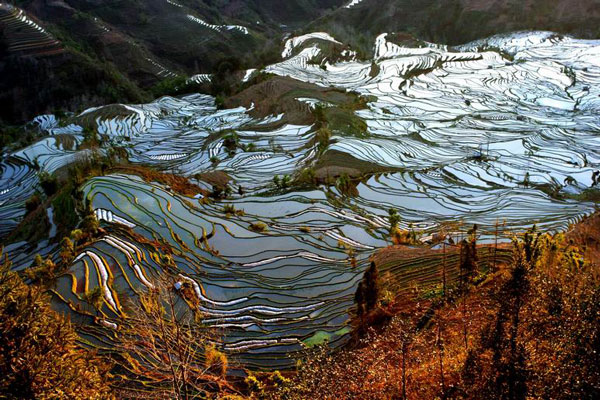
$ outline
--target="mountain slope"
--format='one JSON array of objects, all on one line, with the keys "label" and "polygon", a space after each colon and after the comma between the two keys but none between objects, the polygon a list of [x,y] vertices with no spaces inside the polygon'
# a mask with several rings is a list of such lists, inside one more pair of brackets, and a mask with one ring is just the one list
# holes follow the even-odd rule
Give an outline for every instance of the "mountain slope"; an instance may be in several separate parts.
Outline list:
[{"label": "mountain slope", "polygon": [[551,2],[540,0],[451,0],[447,1],[427,0],[362,0],[354,3],[349,8],[343,7],[311,24],[306,31],[324,30],[345,41],[352,43],[355,47],[368,46],[377,35],[383,32],[408,32],[420,38],[431,42],[455,45],[495,34],[521,30],[544,30],[572,34],[578,37],[591,38],[600,36],[600,0],[559,0]]},{"label": "mountain slope", "polygon": [[[251,66],[275,61],[279,55],[277,49],[283,31],[288,24],[292,27],[300,26],[319,16],[328,8],[343,4],[342,0],[301,0],[281,2],[270,1],[154,0],[139,2],[126,1],[60,0],[49,2],[41,0],[21,0],[13,7],[5,3],[0,10],[0,61],[2,101],[5,106],[0,118],[12,123],[24,122],[38,114],[64,108],[74,109],[116,101],[136,102],[147,100],[148,90],[167,78],[216,71],[223,60],[235,59],[236,66]],[[28,82],[32,73],[39,81],[34,87]],[[73,86],[69,80],[60,78],[67,73],[77,83]],[[120,86],[127,86],[137,94],[125,93]],[[103,96],[104,86],[115,95]],[[95,76],[89,83],[85,76]],[[43,87],[41,94],[33,93]],[[27,64],[23,72],[18,69]]]},{"label": "mountain slope", "polygon": [[[418,38],[437,43],[458,44],[497,33],[525,29],[540,29],[574,34],[580,37],[598,37],[600,18],[600,0],[560,0],[551,5],[539,0],[453,0],[442,2],[431,0],[320,0],[296,0],[283,2],[270,0],[151,0],[134,2],[121,0],[18,0],[11,10],[5,2],[0,13],[0,86],[4,108],[0,118],[10,123],[23,123],[36,115],[62,108],[79,109],[108,102],[138,102],[164,92],[152,88],[173,86],[164,79],[263,66],[279,61],[282,37],[291,31],[323,31],[350,45],[363,58],[370,58],[375,37],[384,32],[406,32]],[[28,82],[31,72],[44,88],[41,94]],[[22,72],[19,66],[40,62],[46,67],[27,67]],[[222,86],[215,85],[213,94],[218,94]],[[15,26],[23,28],[25,33],[14,30]]]},{"label": "mountain slope", "polygon": [[33,114],[54,111],[61,109],[79,109],[87,105],[106,101],[113,102],[126,100],[133,101],[142,101],[149,98],[111,63],[91,57],[77,48],[62,41],[38,20],[22,10],[4,3],[0,8],[0,74],[0,120],[21,121],[31,118]]}]

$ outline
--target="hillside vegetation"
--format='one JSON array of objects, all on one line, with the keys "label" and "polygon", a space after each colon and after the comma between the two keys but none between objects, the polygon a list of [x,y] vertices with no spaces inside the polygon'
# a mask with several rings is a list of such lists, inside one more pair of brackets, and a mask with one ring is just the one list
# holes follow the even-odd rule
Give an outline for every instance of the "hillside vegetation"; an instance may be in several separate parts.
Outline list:
[{"label": "hillside vegetation", "polygon": [[[30,26],[21,23],[28,40],[28,46],[15,46],[14,21],[9,18],[6,3],[0,10],[0,85],[2,112],[0,118],[11,124],[24,122],[39,114],[68,109],[73,110],[113,102],[142,102],[169,92],[175,78],[221,71],[234,58],[237,71],[279,61],[283,36],[294,31],[324,31],[351,45],[363,58],[371,58],[374,37],[384,32],[406,32],[424,40],[454,45],[498,33],[527,29],[542,29],[589,38],[599,37],[600,8],[598,0],[561,0],[552,4],[538,0],[519,2],[504,0],[454,0],[450,1],[364,0],[348,8],[343,0],[250,1],[160,0],[109,3],[78,0],[46,2],[38,0],[18,0],[15,6],[46,32],[42,35]],[[44,90],[40,92],[32,90],[43,84]],[[214,87],[210,92],[220,94]]]},{"label": "hillside vegetation", "polygon": [[[510,1],[294,0],[287,3],[257,0],[150,0],[146,1],[20,0],[0,5],[0,256],[0,326],[0,398],[17,399],[491,399],[600,399],[600,208],[600,118],[600,40],[583,39],[597,36],[597,1],[557,1],[560,12],[536,0]],[[522,28],[558,30],[513,32],[485,38],[484,34]]]},{"label": "hillside vegetation", "polygon": [[[36,115],[63,110],[75,110],[113,102],[144,102],[165,92],[151,89],[158,84],[182,76],[219,71],[221,62],[228,59],[236,59],[237,68],[261,65],[277,60],[282,32],[296,26],[300,26],[322,14],[324,10],[342,4],[341,0],[268,2],[231,2],[192,0],[175,1],[155,0],[139,2],[120,1],[107,3],[78,0],[47,2],[35,0],[18,0],[15,7],[5,4],[0,7],[0,103],[2,110],[0,118],[9,123],[24,123]],[[247,30],[247,34],[238,29],[229,29],[235,25]],[[25,21],[34,21],[34,26]]]},{"label": "hillside vegetation", "polygon": [[550,2],[539,0],[516,1],[510,0],[451,0],[447,1],[429,0],[418,1],[412,0],[363,0],[350,8],[341,8],[313,22],[306,30],[310,31],[323,30],[367,53],[371,51],[371,44],[376,36],[383,32],[406,32],[429,42],[456,45],[491,35],[522,30],[544,30],[575,35],[584,38],[600,38],[600,2],[596,0],[561,0]]},{"label": "hillside vegetation", "polygon": [[[415,286],[409,291],[390,286],[373,262],[357,292],[358,310],[354,321],[355,343],[351,346],[333,353],[320,346],[307,349],[295,372],[249,373],[245,379],[223,378],[228,362],[221,353],[208,349],[206,365],[181,363],[159,367],[147,369],[126,354],[133,352],[149,360],[167,357],[170,351],[197,352],[210,338],[196,331],[182,317],[161,327],[161,313],[170,313],[169,302],[175,301],[164,284],[142,299],[143,308],[137,308],[136,317],[122,330],[109,357],[81,350],[75,345],[76,335],[69,326],[59,327],[63,319],[48,308],[42,281],[27,287],[5,261],[0,272],[0,290],[4,293],[0,307],[0,323],[5,327],[0,346],[4,350],[0,369],[11,370],[0,386],[0,394],[12,399],[19,389],[29,391],[36,398],[77,398],[191,398],[199,395],[241,399],[425,399],[442,398],[465,399],[595,399],[600,393],[600,313],[598,263],[600,252],[600,214],[596,214],[564,232],[553,235],[532,230],[513,240],[512,259],[498,255],[495,264],[485,264],[480,256],[490,252],[487,247],[476,247],[475,236],[466,239],[460,247],[460,260],[444,259],[449,267],[457,261],[460,272],[442,292],[442,265],[437,264],[438,286]],[[61,340],[27,345],[34,335],[41,335],[49,341],[47,326],[54,327]],[[38,360],[40,345],[50,350],[39,363],[23,363],[22,360]],[[166,308],[157,308],[155,296],[159,293],[167,299]],[[160,346],[154,347],[139,341],[141,332]],[[89,293],[90,306],[95,304],[98,294]],[[502,245],[494,251],[504,255],[508,246]],[[112,366],[113,375],[97,375]],[[392,247],[378,252],[401,251],[402,247]],[[144,389],[137,385],[149,379],[151,384]],[[67,361],[68,365],[54,364],[59,359]],[[19,356],[18,365],[12,358]]]},{"label": "hillside vegetation", "polygon": [[[486,272],[477,272],[452,287],[447,294],[417,291],[402,294],[389,303],[381,302],[371,315],[386,314],[390,322],[372,329],[350,349],[343,350],[331,356],[321,351],[313,351],[299,366],[298,375],[285,385],[272,388],[266,397],[276,399],[432,399],[437,398],[484,399],[594,399],[600,395],[600,304],[599,295],[600,215],[596,214],[565,232],[552,235],[531,230],[514,240],[512,260]],[[386,281],[381,280],[382,287],[386,288]]]}]

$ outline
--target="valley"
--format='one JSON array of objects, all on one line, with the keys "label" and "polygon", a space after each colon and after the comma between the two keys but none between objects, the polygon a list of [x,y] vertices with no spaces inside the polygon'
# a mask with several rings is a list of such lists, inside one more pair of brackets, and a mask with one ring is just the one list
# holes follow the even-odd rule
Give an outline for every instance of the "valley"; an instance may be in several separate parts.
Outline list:
[{"label": "valley", "polygon": [[[214,97],[199,94],[161,98],[149,104],[98,107],[61,119],[51,115],[37,117],[33,122],[47,135],[32,145],[8,155],[2,163],[2,218],[4,235],[22,222],[26,202],[39,188],[39,172],[52,174],[80,159],[120,149],[129,163],[186,177],[196,188],[182,195],[168,185],[118,170],[87,180],[80,190],[108,234],[82,249],[64,275],[57,279],[54,305],[86,321],[83,338],[102,349],[108,323],[118,326],[126,313],[122,305],[165,271],[159,253],[147,244],[154,240],[171,248],[178,279],[193,283],[204,325],[225,330],[222,348],[249,368],[286,368],[292,362],[287,356],[325,339],[335,347],[347,341],[354,292],[372,252],[389,244],[389,209],[398,210],[400,226],[425,241],[447,221],[456,221],[458,231],[477,223],[482,241],[492,241],[497,223],[502,223],[501,238],[535,225],[546,230],[558,230],[594,211],[594,173],[599,169],[596,109],[599,105],[600,43],[543,32],[529,32],[490,38],[453,48],[428,43],[414,48],[400,46],[384,35],[377,39],[374,61],[348,59],[330,63],[332,47],[343,55],[347,50],[327,36],[316,35],[286,42],[287,59],[252,74],[264,74],[262,88],[253,94],[253,85],[240,94],[243,103],[233,108],[217,109]],[[52,234],[37,243],[19,242],[4,247],[18,269],[26,268],[37,253],[52,257],[59,247]],[[104,294],[101,321],[84,311],[83,293],[99,286]],[[275,114],[261,106],[261,96],[271,96],[282,83],[290,87],[280,95]],[[99,147],[82,149],[89,131],[97,132]],[[219,173],[227,178],[218,184],[206,176]],[[325,139],[317,139],[323,130],[329,131]],[[391,274],[403,274],[404,267]]]},{"label": "valley", "polygon": [[[579,300],[575,279],[564,271],[580,271],[586,290],[594,285],[597,242],[597,204],[600,199],[600,43],[592,27],[598,11],[578,3],[549,30],[546,11],[502,24],[518,9],[541,7],[535,0],[493,17],[487,2],[455,1],[444,10],[434,3],[406,9],[406,1],[293,1],[288,3],[219,1],[153,1],[118,4],[75,0],[44,3],[30,0],[0,4],[0,123],[2,155],[0,159],[0,240],[4,257],[0,280],[43,292],[52,308],[73,330],[73,345],[109,362],[110,384],[120,398],[179,398],[181,389],[168,384],[174,360],[186,360],[199,376],[192,393],[265,398],[363,398],[477,398],[478,390],[463,387],[471,349],[487,349],[484,334],[494,321],[498,292],[534,315],[547,300],[544,274],[563,281],[565,293]],[[391,373],[405,375],[403,331],[413,334],[418,361],[408,360],[413,375],[403,377],[402,397]],[[151,335],[173,328],[177,344],[183,336],[197,340],[183,357]],[[525,264],[539,304],[517,290],[502,292],[509,283],[530,290],[514,272]],[[452,366],[451,385],[447,387],[442,364],[440,390],[431,379],[436,362]],[[464,303],[483,304],[472,312],[472,334],[467,334]],[[457,21],[484,22],[479,29],[443,23],[454,14]],[[361,366],[377,373],[360,386]],[[390,370],[373,361],[370,356],[394,360]],[[378,5],[388,10],[363,28]],[[412,22],[403,25],[394,18],[400,8]],[[5,309],[10,314],[13,293],[6,289]],[[455,358],[442,351],[443,333]],[[577,27],[570,23],[582,14],[587,22]],[[532,360],[540,356],[526,339]],[[435,341],[437,361],[427,352]],[[500,0],[496,9],[509,7]]]}]

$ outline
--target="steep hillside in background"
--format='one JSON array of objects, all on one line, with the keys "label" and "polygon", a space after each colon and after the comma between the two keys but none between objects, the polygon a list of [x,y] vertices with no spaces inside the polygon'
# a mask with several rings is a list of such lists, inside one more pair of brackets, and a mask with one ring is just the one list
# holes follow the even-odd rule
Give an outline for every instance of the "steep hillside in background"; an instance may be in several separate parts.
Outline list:
[{"label": "steep hillside in background", "polygon": [[334,10],[345,3],[345,0],[291,0],[287,1],[271,0],[209,0],[204,3],[214,4],[223,15],[232,18],[236,18],[248,21],[260,20],[266,22],[286,25],[290,28],[295,29],[320,16],[327,11]]},{"label": "steep hillside in background", "polygon": [[260,65],[277,60],[280,41],[284,30],[299,26],[319,16],[325,9],[342,4],[342,0],[329,0],[321,2],[305,0],[280,2],[189,0],[178,1],[164,0],[137,1],[39,0],[20,0],[11,5],[3,2],[0,8],[0,86],[2,110],[0,118],[11,123],[25,122],[36,114],[64,109],[80,109],[87,106],[119,101],[134,102],[148,100],[150,88],[162,81],[180,75],[186,76],[216,71],[224,60],[234,60],[235,67]]},{"label": "steep hillside in background", "polygon": [[433,0],[357,0],[314,22],[306,31],[324,30],[345,41],[368,52],[375,36],[383,32],[407,32],[428,41],[453,45],[460,44],[490,35],[521,30],[545,30],[572,34],[578,37],[589,38],[600,36],[600,0],[559,0],[550,2],[542,0],[449,0],[445,1]]},{"label": "steep hillside in background", "polygon": [[90,104],[128,100],[133,101],[142,101],[148,98],[136,85],[120,72],[115,65],[100,59],[91,52],[87,53],[73,41],[64,40],[60,32],[53,33],[37,19],[18,8],[5,4],[0,4],[0,80],[0,123],[3,119],[11,122],[26,121],[35,113],[53,111],[60,109],[79,109]]},{"label": "steep hillside in background", "polygon": [[[80,110],[86,107],[113,102],[140,102],[170,91],[172,78],[259,67],[279,61],[283,36],[290,32],[325,31],[351,46],[361,58],[370,58],[375,37],[384,32],[407,32],[418,38],[437,43],[458,44],[497,33],[526,29],[540,29],[573,34],[580,37],[595,37],[599,36],[600,0],[561,0],[550,3],[539,0],[452,0],[448,1],[426,0],[294,0],[290,1],[260,0],[155,0],[135,1],[113,0],[12,0],[13,7],[4,2],[0,9],[0,119],[11,124],[26,122],[36,115],[63,109]],[[211,94],[219,94],[223,87],[212,87]]]}]

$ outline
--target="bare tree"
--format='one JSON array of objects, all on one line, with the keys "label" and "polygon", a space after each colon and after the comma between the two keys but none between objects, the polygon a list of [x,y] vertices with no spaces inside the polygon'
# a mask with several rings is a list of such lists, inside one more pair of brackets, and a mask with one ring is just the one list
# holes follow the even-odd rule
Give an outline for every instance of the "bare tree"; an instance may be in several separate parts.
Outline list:
[{"label": "bare tree", "polygon": [[[227,357],[216,349],[214,338],[196,321],[197,316],[188,305],[187,299],[195,294],[186,284],[176,282],[171,278],[164,278],[155,284],[155,288],[140,296],[139,302],[131,302],[132,317],[126,319],[119,328],[117,347],[120,356],[124,359],[127,377],[117,383],[117,389],[127,398],[168,398],[180,400],[187,400],[206,397],[210,393],[230,393],[234,391],[225,378],[228,365]],[[132,373],[136,379],[129,379]]]},{"label": "bare tree", "polygon": [[441,326],[442,322],[439,316],[438,317],[437,336],[436,341],[438,360],[439,366],[440,382],[442,393],[442,398],[444,399],[447,397],[444,373],[443,357],[444,349],[443,341],[441,331]]}]

